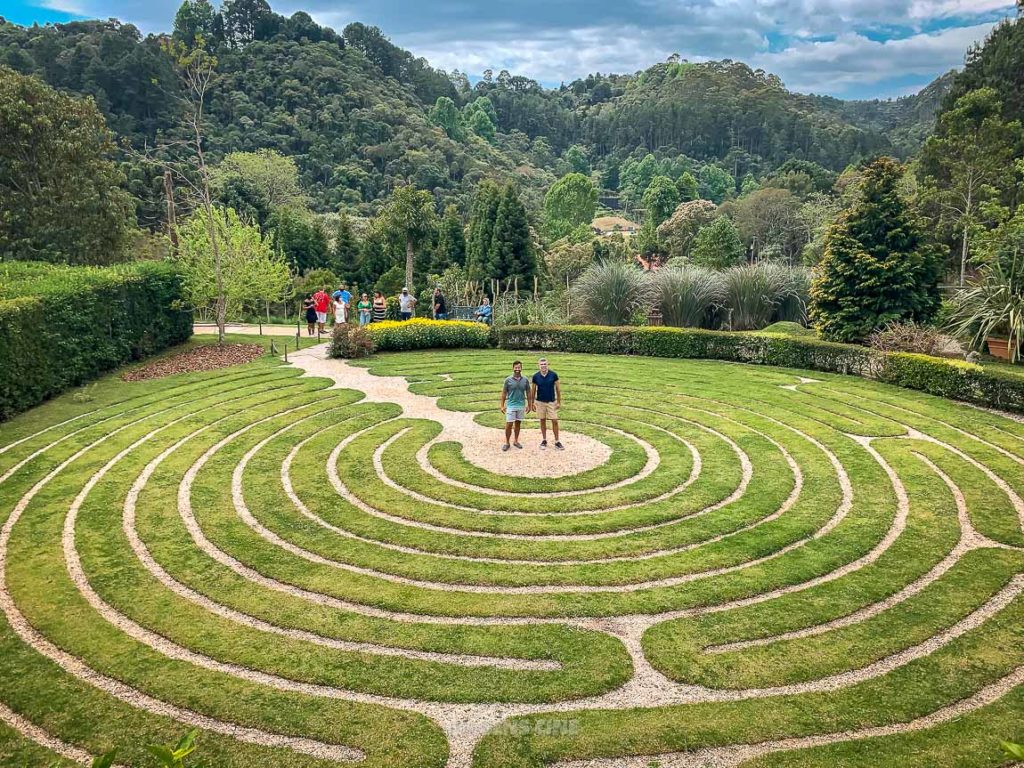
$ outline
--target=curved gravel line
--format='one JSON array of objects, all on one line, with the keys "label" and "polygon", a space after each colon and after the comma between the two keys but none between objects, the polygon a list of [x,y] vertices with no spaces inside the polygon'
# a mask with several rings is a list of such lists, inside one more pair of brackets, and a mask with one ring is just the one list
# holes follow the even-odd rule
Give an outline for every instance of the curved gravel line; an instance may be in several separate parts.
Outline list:
[{"label": "curved gravel line", "polygon": [[562,761],[551,764],[551,768],[647,768],[655,761],[660,768],[735,768],[745,762],[770,753],[813,748],[845,742],[900,735],[920,731],[953,721],[996,702],[1024,683],[1024,665],[995,682],[986,686],[970,696],[911,721],[827,734],[767,741],[758,743],[699,749],[694,751],[630,756],[604,759]]},{"label": "curved gravel line", "polygon": [[859,623],[882,613],[907,600],[938,580],[963,558],[967,552],[981,548],[1013,548],[989,539],[976,531],[969,518],[966,501],[962,492],[955,482],[926,456],[915,452],[913,454],[941,478],[954,496],[961,535],[956,545],[945,557],[925,574],[889,597],[834,620],[802,629],[754,639],[705,647],[704,652],[712,654],[730,652],[772,644],[778,642],[814,636]]},{"label": "curved gravel line", "polygon": [[[9,543],[13,529],[30,502],[46,485],[69,465],[92,449],[124,430],[138,425],[144,418],[113,430],[69,457],[34,485],[19,501],[0,531],[0,608],[17,635],[24,643],[55,663],[68,673],[136,708],[206,730],[231,736],[239,740],[263,746],[284,747],[316,757],[347,761],[359,759],[364,755],[360,752],[303,738],[279,735],[219,720],[161,701],[123,683],[96,671],[81,660],[57,647],[33,627],[19,610],[8,590],[6,573]],[[144,442],[174,421],[151,432],[137,443]],[[178,421],[195,414],[189,414]]]},{"label": "curved gravel line", "polygon": [[[652,474],[660,465],[660,455],[650,443],[621,429],[600,425],[602,428],[638,443],[645,452],[647,459],[643,468],[635,475],[604,486],[564,491],[533,491],[513,492],[475,485],[448,477],[435,468],[429,461],[428,453],[432,446],[443,441],[437,436],[425,444],[416,452],[416,460],[423,471],[444,484],[479,493],[503,497],[532,497],[559,498],[576,497],[613,490],[635,484]],[[693,455],[695,451],[693,446],[667,430],[649,425],[645,425],[670,435],[688,447]]]},{"label": "curved gravel line", "polygon": [[[95,757],[90,753],[76,746],[67,743],[51,735],[27,719],[12,710],[0,701],[0,721],[20,734],[35,743],[67,760],[84,765],[90,765]],[[116,763],[112,768],[127,768]]]},{"label": "curved gravel line", "polygon": [[[563,665],[558,661],[530,660],[422,651],[332,638],[303,630],[281,627],[219,603],[174,579],[154,558],[138,534],[136,526],[136,513],[137,501],[152,475],[165,460],[182,446],[218,422],[213,422],[186,436],[165,450],[148,464],[132,485],[123,507],[122,527],[132,549],[146,570],[170,591],[218,616],[254,629],[343,651],[389,656],[472,667],[489,667],[506,669],[551,671],[562,669]],[[302,420],[314,418],[334,409],[327,409]]]},{"label": "curved gravel line", "polygon": [[[678,495],[695,482],[701,472],[703,463],[699,453],[693,445],[684,439],[675,436],[677,440],[685,445],[690,451],[694,461],[690,474],[684,482],[672,489],[655,497],[638,502],[608,507],[562,512],[527,512],[481,509],[438,500],[408,489],[392,481],[383,469],[381,453],[402,435],[394,435],[377,448],[373,456],[374,468],[382,482],[392,489],[419,501],[462,511],[491,516],[540,517],[564,517],[605,514],[634,508],[639,504],[654,504]],[[714,430],[689,422],[727,442],[736,454],[740,463],[743,474],[741,484],[735,493],[744,491],[752,473],[752,465],[747,454],[733,441]],[[611,486],[586,489],[586,494],[594,494],[609,490]],[[332,454],[333,459],[329,458],[329,464],[333,467],[337,462],[337,455]],[[412,427],[404,429],[401,434],[407,433]],[[491,495],[504,495],[501,493]]]}]

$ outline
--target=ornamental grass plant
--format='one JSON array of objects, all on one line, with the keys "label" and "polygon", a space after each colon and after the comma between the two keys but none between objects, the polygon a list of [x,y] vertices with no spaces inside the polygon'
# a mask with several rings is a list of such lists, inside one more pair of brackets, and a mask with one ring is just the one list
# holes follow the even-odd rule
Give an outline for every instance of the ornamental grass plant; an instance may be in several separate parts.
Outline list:
[{"label": "ornamental grass plant", "polygon": [[642,271],[632,264],[613,261],[607,261],[590,265],[574,285],[572,313],[574,320],[588,324],[609,326],[630,325],[639,313],[644,313],[651,307],[653,296],[650,284]]},{"label": "ornamental grass plant", "polygon": [[724,296],[723,284],[720,273],[703,267],[684,264],[670,266],[650,274],[648,278],[656,306],[660,309],[664,325],[675,327],[705,327],[709,324],[713,310],[722,303]]},{"label": "ornamental grass plant", "polygon": [[765,327],[775,320],[802,320],[805,314],[807,281],[805,270],[790,267],[771,262],[762,262],[755,264],[738,266],[722,272],[722,305],[725,315],[724,325],[733,330],[755,330]]}]

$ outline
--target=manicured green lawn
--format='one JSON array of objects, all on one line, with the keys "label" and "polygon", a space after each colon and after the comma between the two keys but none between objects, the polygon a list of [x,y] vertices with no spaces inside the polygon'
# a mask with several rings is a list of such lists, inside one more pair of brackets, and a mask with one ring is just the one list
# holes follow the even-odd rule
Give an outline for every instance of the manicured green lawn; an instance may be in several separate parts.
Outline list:
[{"label": "manicured green lawn", "polygon": [[[610,460],[575,473],[536,479],[486,469],[482,451],[500,457],[497,431],[468,447],[452,440],[438,424],[266,357],[240,367],[129,384],[113,375],[0,425],[0,765],[49,766],[59,758],[40,733],[95,755],[116,745],[123,765],[154,765],[143,747],[199,727],[201,759],[214,766],[524,767],[751,745],[746,766],[994,766],[1007,764],[998,741],[1024,739],[1024,425],[994,413],[850,377],[716,362],[547,355],[562,379],[566,453],[530,456],[571,457],[575,432],[606,444]],[[359,364],[376,376],[404,376],[411,390],[488,427],[502,426],[496,399],[513,357],[498,351],[434,351],[381,355]],[[540,435],[530,419],[522,440],[535,446]],[[270,348],[271,337],[230,337]]]}]

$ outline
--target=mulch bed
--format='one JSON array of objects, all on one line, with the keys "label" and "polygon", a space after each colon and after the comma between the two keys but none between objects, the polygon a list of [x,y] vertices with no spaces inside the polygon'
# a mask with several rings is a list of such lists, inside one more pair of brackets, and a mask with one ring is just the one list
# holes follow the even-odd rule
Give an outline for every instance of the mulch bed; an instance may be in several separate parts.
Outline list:
[{"label": "mulch bed", "polygon": [[135,382],[159,378],[184,373],[214,370],[253,361],[264,355],[265,351],[261,345],[236,343],[221,345],[212,344],[200,346],[183,353],[160,359],[125,372],[121,377],[124,381]]}]

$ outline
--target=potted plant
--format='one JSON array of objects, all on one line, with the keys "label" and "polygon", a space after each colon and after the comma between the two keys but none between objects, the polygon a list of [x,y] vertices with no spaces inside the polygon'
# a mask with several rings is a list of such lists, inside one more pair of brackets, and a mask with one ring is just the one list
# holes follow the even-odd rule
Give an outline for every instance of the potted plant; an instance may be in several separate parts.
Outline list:
[{"label": "potted plant", "polygon": [[978,277],[969,287],[959,292],[954,299],[955,308],[950,319],[950,330],[954,335],[970,338],[971,347],[980,351],[986,344],[992,356],[1014,363],[1020,359],[1021,343],[1024,338],[1024,256],[1015,253],[1011,261],[995,260],[983,268]]}]

